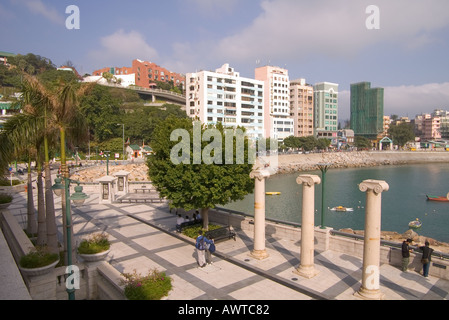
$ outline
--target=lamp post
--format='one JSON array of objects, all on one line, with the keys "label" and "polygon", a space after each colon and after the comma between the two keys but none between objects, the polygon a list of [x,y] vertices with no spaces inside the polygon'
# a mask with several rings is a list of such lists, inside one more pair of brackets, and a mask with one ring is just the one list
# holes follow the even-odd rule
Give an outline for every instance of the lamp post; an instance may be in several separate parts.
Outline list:
[{"label": "lamp post", "polygon": [[110,151],[104,151],[105,157],[106,157],[107,167],[107,174],[105,175],[109,175],[109,161]]},{"label": "lamp post", "polygon": [[[73,272],[72,267],[72,246],[71,227],[72,229],[71,220],[71,212],[70,199],[77,205],[82,205],[89,196],[82,192],[83,188],[80,184],[79,186],[80,182],[64,177],[61,179],[59,175],[55,180],[55,184],[52,186],[52,189],[57,196],[61,196],[64,189],[65,194],[66,226],[67,230],[66,234],[67,238],[66,240],[67,250],[67,263],[70,268],[70,276]],[[68,296],[68,300],[75,300],[75,289],[71,288],[67,288]],[[71,182],[79,184],[75,188],[75,193],[70,197],[70,184]],[[65,183],[61,183],[63,179]]]},{"label": "lamp post", "polygon": [[325,229],[324,218],[324,209],[325,189],[325,174],[326,174],[328,170],[332,165],[331,163],[318,163],[317,165],[319,169],[321,172],[322,195],[321,204],[321,229]]},{"label": "lamp post", "polygon": [[124,128],[124,124],[116,124],[118,125],[122,125],[123,129],[123,137],[122,135],[123,141],[123,150],[122,159],[124,162],[125,158],[124,160],[125,152],[125,143]]}]

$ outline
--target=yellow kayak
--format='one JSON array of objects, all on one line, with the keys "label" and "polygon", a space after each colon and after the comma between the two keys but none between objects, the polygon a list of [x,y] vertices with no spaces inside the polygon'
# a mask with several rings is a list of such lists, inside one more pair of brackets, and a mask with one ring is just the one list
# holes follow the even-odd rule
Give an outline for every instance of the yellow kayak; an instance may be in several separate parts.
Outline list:
[{"label": "yellow kayak", "polygon": [[280,192],[266,192],[266,195],[279,195],[282,193]]}]

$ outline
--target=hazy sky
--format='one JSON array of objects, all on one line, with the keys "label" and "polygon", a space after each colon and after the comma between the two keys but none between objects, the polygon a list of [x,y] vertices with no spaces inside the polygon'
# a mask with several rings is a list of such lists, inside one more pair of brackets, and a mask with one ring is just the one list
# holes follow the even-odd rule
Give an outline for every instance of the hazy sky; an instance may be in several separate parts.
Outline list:
[{"label": "hazy sky", "polygon": [[[0,4],[0,51],[25,54],[30,52],[49,58],[58,66],[70,59],[81,74],[90,73],[96,69],[112,66],[131,66],[131,61],[136,58],[154,62],[175,72],[184,73],[202,70],[214,70],[227,62],[245,77],[253,78],[255,67],[268,64],[288,68],[290,79],[305,78],[309,84],[325,81],[338,83],[340,87],[340,119],[349,119],[349,88],[351,83],[370,81],[373,87],[385,87],[385,113],[412,117],[422,112],[430,112],[437,108],[449,109],[449,0],[317,0],[313,1],[293,0],[132,0],[128,1],[106,0],[2,0]],[[66,19],[71,15],[65,11],[70,4],[79,7],[80,29],[66,29]],[[377,12],[365,10],[370,4],[378,7],[378,16],[372,16]],[[367,20],[369,26],[379,27],[374,29],[367,28]]]}]

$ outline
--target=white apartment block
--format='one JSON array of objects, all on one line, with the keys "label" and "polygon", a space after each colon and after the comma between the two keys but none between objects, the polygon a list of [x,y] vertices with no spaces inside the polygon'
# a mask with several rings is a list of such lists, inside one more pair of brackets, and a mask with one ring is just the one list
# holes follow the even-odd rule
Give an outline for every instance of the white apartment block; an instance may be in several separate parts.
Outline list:
[{"label": "white apartment block", "polygon": [[314,119],[313,112],[314,114],[313,106],[313,86],[306,84],[306,80],[301,78],[290,82],[290,114],[293,119],[294,123],[294,136],[298,137],[313,136],[314,134]]},{"label": "white apartment block", "polygon": [[264,136],[264,82],[242,77],[236,71],[227,64],[225,64],[214,72],[210,71],[202,71],[195,73],[188,73],[186,76],[186,111],[188,116],[199,119],[203,124],[216,124],[220,122],[226,127],[231,127],[235,128],[238,126],[246,128],[246,136],[252,139],[258,139]]},{"label": "white apartment block", "polygon": [[269,66],[255,68],[255,79],[264,82],[264,86],[265,112],[264,116],[265,132],[264,137],[282,140],[290,136],[294,135],[294,122],[290,115],[290,94],[288,70],[277,67]]}]

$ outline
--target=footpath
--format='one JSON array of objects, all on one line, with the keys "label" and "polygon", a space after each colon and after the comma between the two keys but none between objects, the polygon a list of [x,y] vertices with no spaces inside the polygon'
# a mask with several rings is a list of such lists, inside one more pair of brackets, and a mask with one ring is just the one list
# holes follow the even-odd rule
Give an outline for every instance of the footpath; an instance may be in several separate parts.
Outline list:
[{"label": "footpath", "polygon": [[[212,259],[213,263],[203,268],[199,268],[196,262],[196,255],[193,241],[176,232],[176,215],[170,212],[167,203],[137,204],[98,204],[98,196],[92,195],[84,205],[79,207],[72,206],[75,244],[88,234],[103,231],[109,233],[112,244],[107,261],[120,272],[131,272],[144,273],[153,268],[163,271],[173,279],[173,289],[164,300],[361,300],[353,295],[361,287],[362,269],[362,259],[347,254],[329,251],[315,253],[315,265],[319,272],[314,278],[306,279],[293,272],[299,266],[300,240],[294,241],[277,238],[267,235],[266,246],[269,257],[263,260],[256,260],[250,256],[253,245],[253,235],[237,229],[237,240],[229,240],[216,243],[217,250]],[[449,296],[449,281],[431,277],[426,278],[413,271],[405,272],[386,264],[380,266],[380,288],[386,300],[447,300]],[[14,202],[9,209],[21,224],[26,220],[26,201],[23,194],[16,194]],[[7,295],[11,290],[1,276],[0,299],[22,299]],[[61,230],[61,216],[60,199],[55,199],[55,205],[59,230]],[[3,259],[7,254],[7,247],[0,245],[0,254]]]}]

